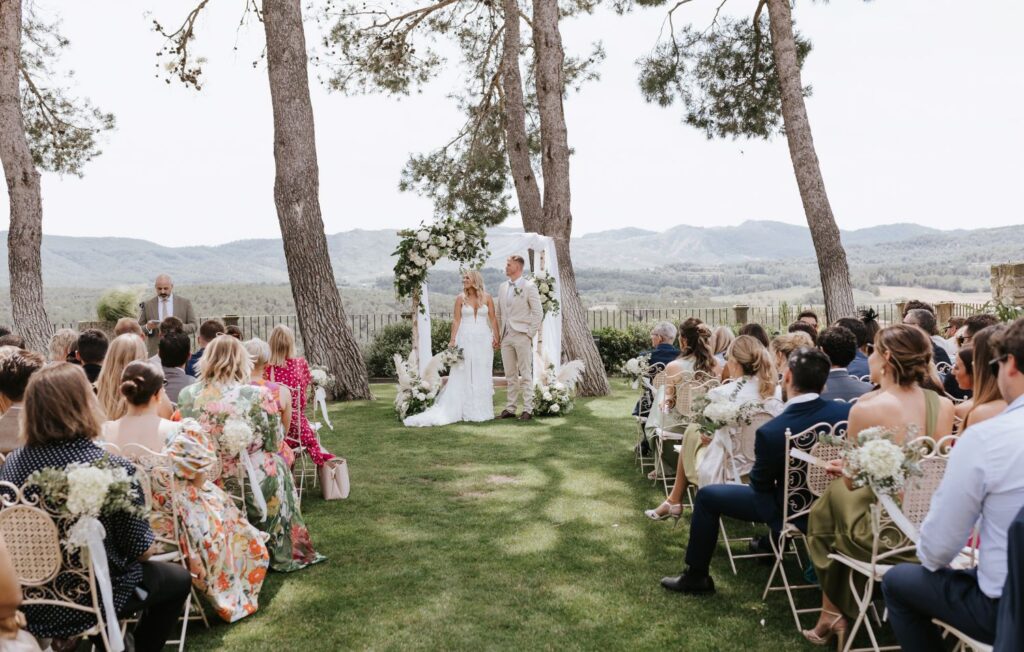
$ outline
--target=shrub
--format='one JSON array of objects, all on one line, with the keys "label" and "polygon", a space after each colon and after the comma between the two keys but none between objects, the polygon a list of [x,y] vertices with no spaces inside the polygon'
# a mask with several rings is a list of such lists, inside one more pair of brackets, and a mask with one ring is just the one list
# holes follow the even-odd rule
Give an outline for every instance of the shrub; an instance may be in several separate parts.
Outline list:
[{"label": "shrub", "polygon": [[[393,356],[397,353],[406,359],[411,351],[412,345],[412,321],[404,320],[390,324],[379,331],[368,348],[365,357],[368,372],[370,377],[394,377],[396,373],[394,366]],[[450,338],[451,328],[451,322],[444,320],[432,320],[431,327],[432,352],[436,353],[446,348]]]},{"label": "shrub", "polygon": [[625,329],[610,327],[604,327],[593,331],[594,338],[598,338],[597,343],[598,350],[607,374],[612,375],[619,374],[621,366],[628,360],[636,356],[642,351],[650,349],[650,325],[639,323],[629,324]]},{"label": "shrub", "polygon": [[103,294],[97,302],[97,316],[100,321],[116,322],[119,318],[138,316],[138,299],[136,294],[127,290],[110,290]]}]

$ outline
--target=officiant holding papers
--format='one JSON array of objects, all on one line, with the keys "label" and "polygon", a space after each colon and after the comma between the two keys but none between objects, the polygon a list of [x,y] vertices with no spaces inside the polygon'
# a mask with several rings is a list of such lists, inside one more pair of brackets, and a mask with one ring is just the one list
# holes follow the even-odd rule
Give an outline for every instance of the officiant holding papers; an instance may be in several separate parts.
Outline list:
[{"label": "officiant holding papers", "polygon": [[191,303],[188,299],[175,295],[173,291],[174,287],[173,281],[169,275],[161,274],[155,279],[155,287],[156,295],[148,300],[140,303],[140,315],[138,320],[146,336],[147,348],[151,356],[157,351],[158,343],[159,324],[165,318],[171,316],[178,317],[183,323],[183,333],[192,334],[196,332],[199,322]]}]

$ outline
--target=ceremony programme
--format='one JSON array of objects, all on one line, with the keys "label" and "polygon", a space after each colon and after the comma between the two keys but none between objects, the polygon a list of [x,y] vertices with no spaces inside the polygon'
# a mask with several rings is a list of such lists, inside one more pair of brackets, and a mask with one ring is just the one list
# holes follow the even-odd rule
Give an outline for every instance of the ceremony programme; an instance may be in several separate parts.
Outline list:
[{"label": "ceremony programme", "polygon": [[1024,230],[1019,209],[1024,172],[1019,40],[1024,4],[765,0],[180,0],[0,0],[0,234],[7,240],[0,289],[0,652],[644,651],[1024,652]]}]

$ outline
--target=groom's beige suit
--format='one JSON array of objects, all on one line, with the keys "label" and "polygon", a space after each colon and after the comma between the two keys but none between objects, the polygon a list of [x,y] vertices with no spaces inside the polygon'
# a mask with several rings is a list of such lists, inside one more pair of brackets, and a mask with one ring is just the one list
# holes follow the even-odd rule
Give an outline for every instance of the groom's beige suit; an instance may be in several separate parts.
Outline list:
[{"label": "groom's beige suit", "polygon": [[502,362],[507,383],[508,402],[505,409],[514,412],[521,392],[523,396],[523,411],[532,413],[533,405],[533,354],[532,339],[542,325],[543,313],[538,288],[521,276],[516,282],[506,281],[500,286],[497,304],[497,318],[500,336]]}]

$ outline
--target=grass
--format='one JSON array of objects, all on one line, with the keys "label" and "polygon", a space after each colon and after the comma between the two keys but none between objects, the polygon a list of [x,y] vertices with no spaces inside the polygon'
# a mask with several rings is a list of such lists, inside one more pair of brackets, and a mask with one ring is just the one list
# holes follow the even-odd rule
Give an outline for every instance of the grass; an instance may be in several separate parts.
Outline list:
[{"label": "grass", "polygon": [[631,650],[808,649],[793,624],[783,593],[760,599],[769,568],[750,560],[737,561],[740,574],[734,577],[723,554],[716,554],[713,569],[719,593],[709,598],[682,597],[660,588],[659,578],[680,572],[687,533],[685,517],[677,528],[645,519],[641,510],[657,505],[664,496],[639,474],[631,456],[633,392],[617,382],[612,397],[580,400],[571,415],[525,423],[505,421],[424,429],[404,429],[392,412],[393,386],[374,385],[379,400],[332,405],[331,417],[336,430],[324,432],[325,445],[348,458],[353,490],[347,501],[324,502],[315,491],[306,498],[304,510],[316,546],[330,561],[295,573],[268,575],[256,614],[234,625],[219,624],[190,632],[188,649],[209,650],[326,650],[359,649],[389,650],[594,649]]}]

